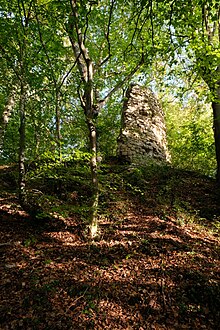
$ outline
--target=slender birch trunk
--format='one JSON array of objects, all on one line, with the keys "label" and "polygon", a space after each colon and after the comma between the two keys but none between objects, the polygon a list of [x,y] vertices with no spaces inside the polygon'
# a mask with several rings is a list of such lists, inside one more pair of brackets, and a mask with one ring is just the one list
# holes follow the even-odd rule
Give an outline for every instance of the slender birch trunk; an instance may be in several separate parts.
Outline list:
[{"label": "slender birch trunk", "polygon": [[93,83],[93,77],[94,73],[93,64],[88,51],[85,46],[83,36],[78,24],[79,19],[77,9],[77,0],[70,0],[71,8],[72,10],[71,21],[69,25],[69,36],[72,46],[73,51],[77,62],[78,69],[80,73],[83,86],[82,95],[80,95],[80,89],[79,92],[81,104],[84,111],[86,121],[89,132],[90,147],[91,155],[90,163],[91,175],[92,187],[93,195],[92,193],[91,211],[89,225],[89,234],[90,238],[96,237],[98,233],[98,211],[99,191],[98,186],[97,163],[97,137],[95,121],[95,112]]},{"label": "slender birch trunk", "polygon": [[87,123],[89,130],[90,144],[90,148],[92,152],[90,163],[91,172],[92,186],[93,191],[91,207],[91,217],[89,227],[89,233],[91,237],[92,238],[96,236],[97,235],[98,227],[98,214],[99,192],[98,184],[97,165],[97,137],[96,128],[92,119],[87,119]]}]

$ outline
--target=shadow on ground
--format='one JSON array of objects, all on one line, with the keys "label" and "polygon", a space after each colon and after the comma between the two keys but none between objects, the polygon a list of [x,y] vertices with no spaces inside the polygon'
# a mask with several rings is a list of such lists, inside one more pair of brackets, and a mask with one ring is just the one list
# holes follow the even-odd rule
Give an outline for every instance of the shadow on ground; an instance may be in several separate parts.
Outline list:
[{"label": "shadow on ground", "polygon": [[[165,214],[158,209],[165,205],[157,201],[151,206],[143,201],[159,194],[160,202],[166,187],[170,187],[170,183],[156,184],[156,178],[149,188],[148,194],[138,196],[131,191],[120,193],[120,200],[115,202],[113,211],[111,202],[106,216],[100,218],[101,238],[96,242],[85,242],[81,234],[78,219],[74,217],[53,219],[36,223],[19,206],[16,196],[11,189],[4,188],[1,192],[0,218],[1,226],[1,307],[1,329],[10,329],[142,329],[217,329],[220,322],[220,263],[219,259],[220,251],[219,236],[214,232],[210,232],[206,227],[199,227],[195,224],[179,221],[174,203],[178,200],[192,202],[181,185],[175,193],[172,212]],[[198,206],[198,185],[200,181],[196,183],[191,195],[193,207]],[[209,189],[206,199],[210,201],[206,206],[211,209],[210,205],[214,205],[215,197]],[[207,187],[202,186],[202,198]],[[217,206],[212,213],[217,214]],[[120,212],[116,212],[118,207],[120,203]],[[211,182],[207,183],[211,190]],[[190,181],[187,176],[187,186]]]}]

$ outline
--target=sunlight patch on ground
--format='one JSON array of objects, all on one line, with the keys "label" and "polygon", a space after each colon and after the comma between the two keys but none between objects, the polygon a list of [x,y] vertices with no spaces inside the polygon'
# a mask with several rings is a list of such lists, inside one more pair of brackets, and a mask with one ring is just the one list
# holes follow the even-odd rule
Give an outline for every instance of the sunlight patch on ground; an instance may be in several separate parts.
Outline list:
[{"label": "sunlight patch on ground", "polygon": [[68,245],[79,241],[79,237],[77,235],[66,230],[64,231],[48,232],[43,235],[46,237],[48,237],[61,242],[64,244]]}]

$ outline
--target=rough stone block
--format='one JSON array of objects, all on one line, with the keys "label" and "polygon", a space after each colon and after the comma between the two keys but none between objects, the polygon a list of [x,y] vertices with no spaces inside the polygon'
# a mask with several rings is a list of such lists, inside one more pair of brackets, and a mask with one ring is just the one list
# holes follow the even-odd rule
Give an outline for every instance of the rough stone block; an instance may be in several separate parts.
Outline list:
[{"label": "rough stone block", "polygon": [[142,87],[138,85],[131,85],[126,94],[126,99],[123,106],[122,119],[122,126],[119,138],[118,139],[118,155],[132,162],[137,159],[145,160],[150,157],[161,160],[170,161],[170,156],[167,148],[166,129],[162,107],[156,97],[150,89]]}]

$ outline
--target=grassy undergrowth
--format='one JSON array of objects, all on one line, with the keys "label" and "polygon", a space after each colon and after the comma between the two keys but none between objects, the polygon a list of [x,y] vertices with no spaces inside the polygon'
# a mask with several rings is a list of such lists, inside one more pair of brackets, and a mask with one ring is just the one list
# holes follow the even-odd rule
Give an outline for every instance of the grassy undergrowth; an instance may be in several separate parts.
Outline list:
[{"label": "grassy undergrowth", "polygon": [[[126,164],[120,164],[115,161],[101,164],[99,170],[99,187],[100,191],[99,202],[99,213],[100,219],[111,217],[117,220],[123,215],[123,200],[130,197],[147,212],[147,210],[163,219],[167,217],[173,217],[181,225],[188,223],[195,223],[199,225],[215,232],[219,232],[220,228],[220,207],[218,202],[219,196],[219,191],[213,179],[195,172],[186,171],[174,168],[167,164],[159,164],[152,161],[144,166],[138,166]],[[27,174],[27,184],[30,201],[39,205],[42,211],[38,218],[43,219],[50,214],[50,217],[66,217],[76,215],[80,222],[86,222],[88,217],[89,211],[90,200],[92,193],[90,179],[90,170],[88,160],[83,161],[74,161],[62,164],[58,163],[46,163],[31,170]],[[17,174],[12,170],[9,176],[4,178],[10,187],[14,183]],[[112,206],[117,202],[117,207]]]}]

